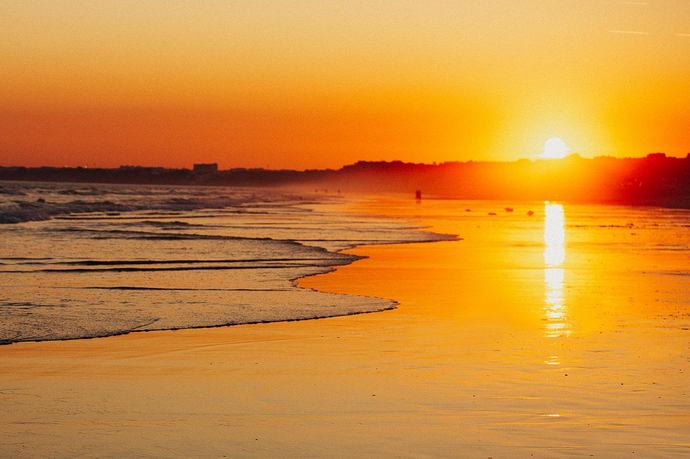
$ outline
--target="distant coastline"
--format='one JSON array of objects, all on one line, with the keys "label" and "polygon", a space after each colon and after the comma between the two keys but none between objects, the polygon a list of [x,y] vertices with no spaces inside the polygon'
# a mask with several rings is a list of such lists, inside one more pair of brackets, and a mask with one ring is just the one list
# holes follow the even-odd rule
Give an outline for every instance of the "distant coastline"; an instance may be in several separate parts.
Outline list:
[{"label": "distant coastline", "polygon": [[191,169],[181,169],[124,165],[118,168],[52,167],[0,167],[0,180],[127,184],[275,187],[295,187],[335,191],[390,192],[413,193],[419,189],[423,194],[467,199],[548,200],[561,200],[575,202],[594,202],[690,208],[690,154],[684,158],[669,157],[661,153],[654,153],[642,158],[624,158],[600,157],[589,159],[574,155],[558,160],[520,160],[512,162],[449,162],[438,164],[406,163],[401,161],[362,161],[336,169],[317,169],[305,170],[242,168],[219,170],[212,164],[200,164]]}]

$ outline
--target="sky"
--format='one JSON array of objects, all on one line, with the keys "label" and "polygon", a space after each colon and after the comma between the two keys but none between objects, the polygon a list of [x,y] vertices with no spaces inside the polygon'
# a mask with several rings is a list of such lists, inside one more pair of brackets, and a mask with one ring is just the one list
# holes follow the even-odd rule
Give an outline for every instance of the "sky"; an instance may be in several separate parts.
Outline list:
[{"label": "sky", "polygon": [[110,167],[128,164],[188,167],[195,162],[217,162],[222,167],[316,168],[335,167],[361,160],[400,160],[418,162],[515,159],[539,156],[547,139],[557,136],[582,156],[639,156],[658,151],[681,157],[690,152],[690,0],[610,1],[599,0],[313,1],[41,0],[1,0],[0,13],[0,165]]}]

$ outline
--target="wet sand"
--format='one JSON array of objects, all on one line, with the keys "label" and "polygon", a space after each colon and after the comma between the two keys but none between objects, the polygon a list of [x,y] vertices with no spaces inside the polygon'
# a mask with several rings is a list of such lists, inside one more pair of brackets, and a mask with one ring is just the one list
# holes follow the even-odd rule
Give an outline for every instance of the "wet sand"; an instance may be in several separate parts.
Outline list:
[{"label": "wet sand", "polygon": [[[322,290],[395,298],[401,306],[393,311],[310,321],[135,334],[101,339],[18,344],[0,347],[1,453],[3,457],[129,456],[150,457],[344,456],[549,457],[687,457],[690,453],[689,351],[690,347],[687,277],[644,274],[652,265],[660,271],[688,270],[686,253],[651,254],[644,251],[600,250],[579,240],[581,233],[567,234],[565,261],[549,267],[543,241],[544,211],[527,220],[523,208],[488,219],[484,208],[473,210],[471,219],[460,215],[453,203],[426,203],[416,208],[404,204],[368,203],[363,210],[403,215],[413,213],[437,231],[459,233],[464,241],[361,247],[351,252],[370,257],[331,273],[301,280],[301,286]],[[592,229],[586,236],[594,239],[600,234]],[[622,233],[600,237],[623,238]]]}]

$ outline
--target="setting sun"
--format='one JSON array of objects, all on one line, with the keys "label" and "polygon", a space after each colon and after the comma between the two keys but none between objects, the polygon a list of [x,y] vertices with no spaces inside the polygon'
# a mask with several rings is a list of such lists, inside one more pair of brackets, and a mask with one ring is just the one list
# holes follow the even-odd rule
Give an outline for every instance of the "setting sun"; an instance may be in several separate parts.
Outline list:
[{"label": "setting sun", "polygon": [[565,142],[561,139],[557,137],[551,137],[545,142],[544,149],[542,154],[542,158],[551,159],[560,159],[566,157],[570,151],[568,147]]},{"label": "setting sun", "polygon": [[288,457],[600,457],[690,457],[690,58],[690,5],[690,0],[378,0],[0,0],[0,413],[0,458],[73,457]]}]

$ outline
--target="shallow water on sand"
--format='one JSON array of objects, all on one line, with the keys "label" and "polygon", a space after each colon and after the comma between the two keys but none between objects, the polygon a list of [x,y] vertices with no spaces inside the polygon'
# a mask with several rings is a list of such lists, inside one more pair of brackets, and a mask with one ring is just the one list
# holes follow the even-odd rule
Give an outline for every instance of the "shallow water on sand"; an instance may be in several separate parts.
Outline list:
[{"label": "shallow water on sand", "polygon": [[489,202],[425,201],[419,204],[405,200],[376,198],[355,203],[345,211],[407,219],[413,216],[436,231],[460,234],[462,241],[361,247],[347,252],[369,256],[334,272],[300,280],[300,285],[321,290],[386,297],[401,301],[398,309],[378,313],[312,321],[140,334],[96,340],[18,344],[1,347],[0,395],[6,415],[0,428],[7,456],[85,456],[326,457],[687,457],[690,453],[690,311],[687,211],[546,203],[517,204]]},{"label": "shallow water on sand", "polygon": [[[549,456],[588,456],[595,453],[607,457],[636,454],[646,457],[688,456],[690,447],[690,212],[684,210],[538,203],[519,204],[510,209],[498,202],[426,201],[418,205],[399,200],[362,202],[358,211],[417,217],[434,231],[459,233],[461,242],[442,242],[426,246],[366,247],[372,258],[330,275],[302,280],[302,284],[320,289],[395,296],[401,303],[400,310],[390,313],[386,335],[392,344],[375,364],[384,372],[397,367],[387,378],[404,380],[389,392],[414,414],[400,416],[410,431],[421,422],[430,422],[437,445],[415,443],[421,451],[453,455],[441,445],[473,447],[488,454],[510,451],[519,458],[535,452]],[[449,438],[452,432],[465,438]]]}]

